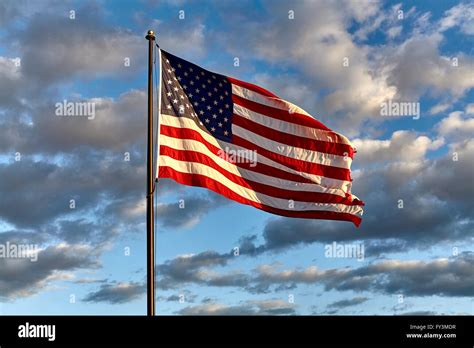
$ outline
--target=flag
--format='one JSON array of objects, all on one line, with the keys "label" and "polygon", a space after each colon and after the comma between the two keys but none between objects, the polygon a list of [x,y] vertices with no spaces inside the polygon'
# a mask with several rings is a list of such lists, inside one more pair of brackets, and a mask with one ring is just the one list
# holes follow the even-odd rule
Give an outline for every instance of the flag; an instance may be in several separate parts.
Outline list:
[{"label": "flag", "polygon": [[206,70],[161,49],[161,98],[158,171],[158,178],[170,178],[182,184],[207,188],[237,202],[249,205],[270,213],[290,217],[351,221],[358,227],[361,221],[363,202],[350,193],[352,183],[350,168],[355,151],[354,147],[346,137],[331,130],[299,107],[258,86]]}]

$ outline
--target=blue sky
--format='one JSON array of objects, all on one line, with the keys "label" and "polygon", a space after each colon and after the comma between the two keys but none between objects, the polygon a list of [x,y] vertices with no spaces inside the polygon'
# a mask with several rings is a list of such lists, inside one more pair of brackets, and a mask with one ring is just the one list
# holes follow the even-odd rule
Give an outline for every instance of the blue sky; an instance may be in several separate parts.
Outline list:
[{"label": "blue sky", "polygon": [[[158,185],[157,269],[158,273],[157,312],[164,315],[195,314],[282,314],[321,315],[446,314],[473,313],[474,274],[472,257],[474,168],[474,116],[473,2],[464,1],[334,1],[152,1],[46,1],[7,2],[0,4],[0,178],[0,243],[34,243],[40,246],[38,261],[0,259],[0,314],[146,314],[145,278],[145,193],[146,31],[152,27],[162,48],[207,69],[257,84],[300,106],[333,129],[348,136],[358,149],[353,164],[353,193],[366,202],[362,224],[358,229],[346,222],[281,218],[225,199],[207,190],[182,186],[163,179]],[[93,119],[55,117],[54,104],[65,99],[94,102],[97,116]],[[381,117],[380,105],[388,101],[420,103],[420,117]],[[344,245],[364,245],[364,260],[325,257],[325,246],[334,242]],[[77,202],[74,211],[69,206],[70,198]]]}]

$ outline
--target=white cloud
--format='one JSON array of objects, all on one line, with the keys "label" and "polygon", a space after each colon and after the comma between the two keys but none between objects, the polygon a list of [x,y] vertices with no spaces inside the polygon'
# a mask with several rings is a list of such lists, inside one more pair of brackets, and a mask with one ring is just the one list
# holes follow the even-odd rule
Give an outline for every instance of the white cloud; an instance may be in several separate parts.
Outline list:
[{"label": "white cloud", "polygon": [[[456,111],[450,113],[448,117],[439,122],[437,126],[438,131],[441,135],[448,136],[446,135],[452,136],[456,138],[468,137],[472,137],[474,133],[474,117],[469,117],[461,111]],[[465,109],[470,109],[469,107]]]},{"label": "white cloud", "polygon": [[393,133],[391,139],[386,140],[366,139],[354,139],[353,143],[357,150],[357,163],[393,162],[400,161],[405,162],[423,160],[428,151],[437,149],[444,144],[444,138],[437,138],[433,140],[426,136],[416,134],[415,132],[401,130]]},{"label": "white cloud", "polygon": [[468,35],[474,35],[474,3],[462,3],[453,7],[445,12],[445,16],[439,21],[440,31],[445,31],[454,27],[459,27],[461,32]]}]

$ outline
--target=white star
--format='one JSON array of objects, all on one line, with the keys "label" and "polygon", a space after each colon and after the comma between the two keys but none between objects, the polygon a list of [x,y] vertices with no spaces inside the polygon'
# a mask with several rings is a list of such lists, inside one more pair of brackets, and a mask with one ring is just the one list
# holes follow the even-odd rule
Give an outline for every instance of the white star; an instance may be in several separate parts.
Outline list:
[{"label": "white star", "polygon": [[184,99],[184,96],[182,95],[180,95],[180,99]]},{"label": "white star", "polygon": [[193,68],[190,67],[189,70],[191,72],[193,72]]},{"label": "white star", "polygon": [[219,104],[218,103],[215,99],[214,104],[215,105]]},{"label": "white star", "polygon": [[225,108],[229,108],[229,105],[227,104],[225,104]]},{"label": "white star", "polygon": [[211,130],[213,132],[215,132],[216,128],[214,127],[212,127]]},{"label": "white star", "polygon": [[196,106],[200,105],[197,103],[199,102],[197,102],[192,103]]},{"label": "white star", "polygon": [[204,76],[205,74],[205,73],[201,71],[201,75]]},{"label": "white star", "polygon": [[167,95],[168,97],[172,95],[172,93],[171,92],[167,92]]},{"label": "white star", "polygon": [[197,92],[195,93],[200,93],[200,89],[197,88],[195,91]]},{"label": "white star", "polygon": [[206,123],[209,123],[210,121],[207,117],[205,120]]},{"label": "white star", "polygon": [[194,81],[191,80],[190,83],[192,85],[194,85]]},{"label": "white star", "polygon": [[179,75],[177,78],[178,81],[181,81],[181,77]]},{"label": "white star", "polygon": [[222,100],[225,98],[221,95],[220,98]]},{"label": "white star", "polygon": [[180,63],[178,63],[177,67],[178,65],[178,68],[181,68],[182,67]]},{"label": "white star", "polygon": [[218,124],[219,127],[222,127],[223,125],[220,121]]},{"label": "white star", "polygon": [[173,102],[175,104],[177,104],[178,100],[176,99],[174,99]]},{"label": "white star", "polygon": [[204,111],[202,110],[198,112],[200,113],[198,114],[203,115],[204,113]]},{"label": "white star", "polygon": [[206,85],[204,84],[202,84],[202,88],[206,88]]},{"label": "white star", "polygon": [[211,116],[215,119],[218,117],[216,116],[218,115],[214,114]]},{"label": "white star", "polygon": [[226,135],[228,135],[228,131],[224,131],[224,135],[228,136]]},{"label": "white star", "polygon": [[176,87],[173,88],[174,91],[178,91],[179,89]]},{"label": "white star", "polygon": [[187,85],[184,85],[183,88],[185,91],[187,89]]},{"label": "white star", "polygon": [[167,69],[167,72],[170,73],[171,73],[171,69]]},{"label": "white star", "polygon": [[222,83],[219,83],[219,87],[222,87],[223,86]]},{"label": "white star", "polygon": [[167,107],[167,109],[171,109],[173,107],[169,104],[165,107]]},{"label": "white star", "polygon": [[166,63],[169,63],[169,61],[170,60],[166,59]]},{"label": "white star", "polygon": [[168,84],[172,84],[172,80],[168,80],[167,82]]},{"label": "white star", "polygon": [[221,113],[222,115],[223,111],[222,109],[221,109],[219,109],[219,113]]},{"label": "white star", "polygon": [[211,92],[208,92],[208,95],[209,97],[213,95],[212,94]]},{"label": "white star", "polygon": [[213,77],[211,78],[216,79],[216,76],[214,75],[211,76]]},{"label": "white star", "polygon": [[200,78],[197,74],[195,78],[197,80],[199,80]]},{"label": "white star", "polygon": [[188,73],[186,72],[184,72],[184,76],[188,76]]},{"label": "white star", "polygon": [[208,105],[207,108],[209,110],[211,110],[211,106]]},{"label": "white star", "polygon": [[203,96],[201,99],[202,103],[203,102],[206,100]]},{"label": "white star", "polygon": [[228,118],[226,116],[224,119],[224,122],[227,122],[228,120]]},{"label": "white star", "polygon": [[207,81],[210,85],[211,81],[209,78]]},{"label": "white star", "polygon": [[228,92],[226,91],[224,92],[227,97],[228,93]]},{"label": "white star", "polygon": [[214,88],[214,91],[217,92],[219,90],[216,88]]}]

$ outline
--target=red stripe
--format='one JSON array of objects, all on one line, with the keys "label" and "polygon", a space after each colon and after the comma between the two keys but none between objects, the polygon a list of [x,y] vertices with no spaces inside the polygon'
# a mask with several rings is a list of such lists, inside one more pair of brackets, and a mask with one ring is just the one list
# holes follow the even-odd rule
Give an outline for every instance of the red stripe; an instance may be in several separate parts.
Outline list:
[{"label": "red stripe", "polygon": [[230,172],[220,166],[210,157],[199,152],[187,150],[178,150],[161,144],[160,149],[160,155],[165,155],[180,161],[200,163],[216,170],[233,182],[250,190],[270,196],[278,198],[305,202],[343,204],[351,206],[364,204],[358,200],[351,200],[349,194],[345,197],[327,193],[288,190],[250,180]]},{"label": "red stripe", "polygon": [[358,227],[361,221],[361,217],[347,213],[320,211],[294,211],[279,209],[254,202],[242,197],[224,185],[208,177],[202,175],[196,174],[181,173],[168,166],[160,166],[159,171],[159,178],[170,178],[179,183],[191,186],[195,186],[207,188],[213,191],[237,202],[255,207],[268,212],[278,215],[290,217],[317,219],[334,220],[351,221]]},{"label": "red stripe", "polygon": [[232,120],[233,124],[237,125],[259,135],[272,140],[292,146],[304,149],[326,153],[341,156],[347,156],[353,159],[354,149],[349,145],[312,139],[287,133],[271,128],[265,126],[239,115],[234,114]]},{"label": "red stripe", "polygon": [[237,85],[255,92],[271,98],[276,98],[280,99],[280,98],[271,92],[265,89],[254,84],[239,80],[234,78],[228,77],[226,78],[233,84]]},{"label": "red stripe", "polygon": [[310,162],[296,159],[285,156],[268,150],[236,135],[233,133],[232,140],[233,144],[244,147],[248,149],[256,151],[260,154],[276,162],[298,171],[300,171],[329,178],[347,181],[352,181],[349,169],[334,167],[321,164],[317,164]]},{"label": "red stripe", "polygon": [[332,132],[331,137],[336,142],[342,142],[339,135],[328,128],[320,122],[310,116],[294,112],[290,113],[289,111],[276,108],[262,104],[246,99],[232,93],[232,98],[233,102],[246,108],[250,110],[272,118],[304,126],[313,128]]},{"label": "red stripe", "polygon": [[[263,163],[257,162],[256,166],[251,167],[251,163],[234,163],[239,167],[278,178],[298,182],[318,185],[318,184],[305,177],[282,170]],[[201,142],[208,150],[216,155],[218,155],[221,149],[211,144],[206,140],[198,132],[188,128],[180,128],[162,125],[160,130],[161,134],[180,139],[186,139],[195,140]]]}]

